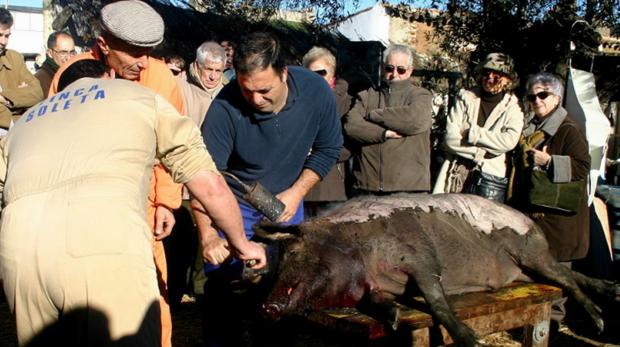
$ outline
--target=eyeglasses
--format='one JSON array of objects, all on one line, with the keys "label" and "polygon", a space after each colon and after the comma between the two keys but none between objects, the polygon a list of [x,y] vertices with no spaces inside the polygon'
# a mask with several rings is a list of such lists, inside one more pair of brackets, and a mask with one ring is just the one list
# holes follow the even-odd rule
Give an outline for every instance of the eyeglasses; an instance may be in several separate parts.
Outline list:
[{"label": "eyeglasses", "polygon": [[553,95],[553,94],[547,91],[542,91],[535,94],[528,94],[526,97],[526,99],[530,102],[535,102],[538,97],[541,100],[545,100],[548,96]]},{"label": "eyeglasses", "polygon": [[318,70],[314,70],[312,71],[318,74],[323,77],[325,77],[327,74],[328,73],[326,69],[322,69]]},{"label": "eyeglasses", "polygon": [[74,56],[77,54],[76,50],[66,51],[68,50],[56,50],[52,48],[51,49],[51,50],[61,56],[61,57]]},{"label": "eyeglasses", "polygon": [[384,68],[385,72],[389,73],[393,73],[396,70],[398,74],[400,74],[401,75],[406,73],[408,69],[407,67],[401,66],[396,66],[389,64],[388,64],[384,66]]}]

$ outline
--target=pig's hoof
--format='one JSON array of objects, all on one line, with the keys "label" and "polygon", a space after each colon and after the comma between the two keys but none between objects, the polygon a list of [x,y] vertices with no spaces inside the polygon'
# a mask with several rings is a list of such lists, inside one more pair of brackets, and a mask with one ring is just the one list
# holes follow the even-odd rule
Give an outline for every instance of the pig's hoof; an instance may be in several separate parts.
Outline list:
[{"label": "pig's hoof", "polygon": [[596,324],[598,334],[601,334],[604,330],[604,320],[600,317],[598,317],[594,319],[595,326]]},{"label": "pig's hoof", "polygon": [[281,317],[282,313],[282,308],[280,305],[273,303],[269,303],[271,304],[263,304],[262,307],[262,311],[264,315],[273,320],[277,320]]},{"label": "pig's hoof", "polygon": [[601,316],[601,309],[597,306],[593,304],[592,305],[588,305],[584,307],[592,319],[597,328],[599,334],[603,332],[604,328],[604,322]]},{"label": "pig's hoof", "polygon": [[400,309],[398,308],[394,308],[392,318],[388,319],[388,323],[393,331],[396,331],[398,328],[400,320]]},{"label": "pig's hoof", "polygon": [[466,327],[463,331],[459,332],[458,336],[453,336],[457,346],[470,347],[483,347],[484,345],[483,343],[470,328]]}]

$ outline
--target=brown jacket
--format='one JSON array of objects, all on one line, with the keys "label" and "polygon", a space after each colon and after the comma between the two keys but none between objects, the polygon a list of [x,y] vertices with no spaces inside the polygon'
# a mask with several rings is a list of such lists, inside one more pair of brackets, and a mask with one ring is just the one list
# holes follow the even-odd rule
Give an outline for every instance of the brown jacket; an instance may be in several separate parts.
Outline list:
[{"label": "brown jacket", "polygon": [[47,98],[49,90],[53,77],[55,73],[58,69],[58,67],[52,59],[47,58],[41,67],[34,75],[39,81],[44,94],[44,97]]},{"label": "brown jacket", "polygon": [[[529,188],[529,180],[530,170],[522,168],[523,160],[517,160],[522,156],[518,146],[515,163],[515,181],[513,191],[513,197],[510,204],[520,210],[530,213],[534,220],[543,230],[549,243],[551,253],[560,261],[570,261],[585,257],[589,248],[589,209],[587,205],[587,193],[585,188],[579,210],[573,215],[556,213],[529,206],[527,195]],[[548,174],[552,182],[562,182],[583,180],[585,187],[590,168],[590,157],[586,140],[584,135],[573,120],[566,113],[564,109],[560,107],[537,130],[545,131],[545,142],[539,146],[538,150],[546,145],[548,153],[552,156],[551,164],[548,170]],[[523,134],[527,136],[532,133],[534,126],[530,124],[525,129]]]},{"label": "brown jacket", "polygon": [[[424,191],[430,191],[430,133],[432,122],[432,94],[426,89],[414,86],[410,80],[391,83],[380,90],[370,89],[361,93],[360,98],[348,115],[344,126],[346,137],[359,147],[359,152],[354,155],[353,176],[355,189],[370,192]],[[393,130],[404,137],[396,139],[385,139],[385,130]]]},{"label": "brown jacket", "polygon": [[8,107],[0,103],[0,128],[8,129],[13,115],[18,116],[22,114],[25,110],[43,99],[43,93],[39,82],[26,67],[23,56],[18,52],[11,50],[7,50],[5,54],[0,57],[0,95],[12,103],[12,107]]},{"label": "brown jacket", "polygon": [[[343,201],[347,200],[347,191],[346,186],[348,161],[352,153],[344,146],[341,151],[340,156],[336,164],[324,178],[311,189],[304,199],[304,201],[315,201],[320,202],[339,201]],[[341,120],[351,108],[353,99],[348,93],[348,83],[342,79],[337,79],[334,91],[338,113]]]}]

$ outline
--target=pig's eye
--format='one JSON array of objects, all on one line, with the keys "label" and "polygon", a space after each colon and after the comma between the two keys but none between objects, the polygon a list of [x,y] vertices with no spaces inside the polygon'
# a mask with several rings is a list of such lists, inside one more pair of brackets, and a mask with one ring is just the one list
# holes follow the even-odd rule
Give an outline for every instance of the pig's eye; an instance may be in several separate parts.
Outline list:
[{"label": "pig's eye", "polygon": [[319,269],[320,273],[320,275],[327,277],[329,277],[329,276],[331,272],[329,267],[325,266],[321,266]]}]

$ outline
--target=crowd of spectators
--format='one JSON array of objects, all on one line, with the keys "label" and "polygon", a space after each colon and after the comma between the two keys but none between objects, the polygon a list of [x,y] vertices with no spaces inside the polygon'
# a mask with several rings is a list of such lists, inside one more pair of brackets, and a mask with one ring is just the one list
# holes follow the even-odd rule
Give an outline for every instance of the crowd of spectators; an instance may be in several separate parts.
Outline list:
[{"label": "crowd of spectators", "polygon": [[[26,69],[22,55],[7,48],[13,19],[7,9],[0,9],[0,129],[5,137],[14,127],[33,119],[18,120],[23,112],[43,100],[50,104],[86,72],[69,68],[81,60],[99,61],[105,74],[87,77],[123,79],[150,89],[180,115],[188,116],[201,133],[202,147],[206,147],[213,159],[214,169],[234,176],[224,176],[240,207],[215,213],[205,205],[204,196],[194,189],[183,188],[171,174],[184,176],[172,163],[182,159],[170,153],[154,153],[150,159],[148,193],[144,198],[145,221],[151,230],[151,268],[142,269],[158,280],[159,296],[157,340],[164,346],[171,345],[172,329],[169,305],[197,297],[205,302],[205,330],[214,336],[221,332],[219,324],[229,284],[239,278],[241,247],[231,245],[227,228],[233,222],[220,215],[227,212],[242,221],[246,239],[253,239],[252,226],[264,218],[263,212],[248,203],[236,179],[248,184],[258,182],[285,205],[277,224],[301,223],[305,218],[322,215],[334,205],[360,195],[380,196],[399,193],[471,193],[510,205],[530,215],[546,234],[553,254],[564,263],[584,257],[588,251],[589,217],[585,187],[590,166],[587,142],[583,133],[562,106],[563,88],[560,78],[545,72],[528,77],[523,99],[514,93],[519,84],[513,59],[504,53],[489,53],[475,71],[477,87],[459,92],[449,114],[442,147],[446,158],[437,177],[431,177],[432,92],[417,85],[413,77],[415,54],[408,45],[392,44],[384,52],[381,83],[353,96],[346,81],[337,75],[336,53],[324,47],[313,47],[302,57],[301,66],[285,65],[280,40],[268,33],[251,33],[237,40],[207,41],[197,46],[194,60],[187,64],[183,58],[172,53],[165,62],[150,55],[154,47],[163,41],[164,23],[160,16],[146,4],[135,0],[121,0],[102,7],[99,33],[94,46],[85,53],[77,54],[72,36],[64,32],[55,32],[48,37],[45,62],[34,76]],[[542,173],[548,185],[573,182],[582,189],[566,198],[573,209],[532,203],[531,196],[540,186],[531,181]],[[18,335],[22,345],[42,330],[44,323],[63,318],[63,307],[41,311],[41,316],[14,308],[19,328],[30,325]],[[8,255],[13,253],[0,249],[6,293],[27,303],[28,297],[19,295],[15,278],[8,278],[13,262]],[[171,234],[188,234],[188,245],[165,253],[163,240]],[[131,291],[131,283],[121,283],[120,277],[109,284]],[[196,146],[190,133],[177,146]],[[129,85],[100,82],[108,88],[131,89]],[[11,186],[10,175],[2,178],[5,193]],[[143,93],[140,103],[153,97]],[[4,195],[3,208],[11,208]],[[1,243],[9,237],[3,229]],[[105,112],[105,108],[92,106],[98,112]],[[210,198],[223,197],[221,190]],[[225,343],[214,338],[213,345]],[[177,263],[175,257],[186,258]]]}]

